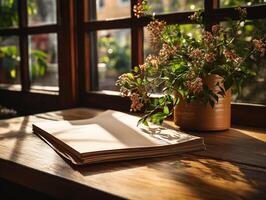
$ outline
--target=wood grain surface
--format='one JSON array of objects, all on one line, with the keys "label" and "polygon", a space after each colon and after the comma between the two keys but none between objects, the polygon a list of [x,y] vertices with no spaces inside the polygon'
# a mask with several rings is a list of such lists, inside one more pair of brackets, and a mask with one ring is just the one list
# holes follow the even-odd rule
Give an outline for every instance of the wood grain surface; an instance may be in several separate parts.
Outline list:
[{"label": "wood grain surface", "polygon": [[[160,158],[135,160],[131,161],[108,163],[75,167],[63,159],[38,137],[32,133],[32,122],[36,122],[48,120],[65,120],[85,119],[95,116],[102,111],[91,109],[78,108],[4,120],[0,120],[0,177],[37,191],[45,193],[57,198],[70,199],[92,198],[97,199],[209,199],[266,199],[266,130],[247,129],[242,127],[233,128],[224,132],[200,133],[191,132],[191,134],[203,136],[205,140],[207,151]],[[173,126],[171,121],[166,125]]]}]

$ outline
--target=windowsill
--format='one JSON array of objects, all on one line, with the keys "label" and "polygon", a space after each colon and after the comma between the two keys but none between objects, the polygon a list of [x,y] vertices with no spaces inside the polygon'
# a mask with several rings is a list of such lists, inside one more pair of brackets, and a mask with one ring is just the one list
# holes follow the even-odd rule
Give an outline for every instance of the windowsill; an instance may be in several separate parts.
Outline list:
[{"label": "windowsill", "polygon": [[19,84],[0,84],[0,89],[2,89],[14,91],[21,91],[22,89],[21,85]]},{"label": "windowsill", "polygon": [[[253,127],[266,128],[265,119],[266,105],[253,104],[247,103],[241,103],[231,102],[231,121],[232,125],[240,125],[244,126]],[[91,107],[105,109],[111,109],[128,112],[130,108],[130,99],[121,97],[119,91],[111,91],[106,90],[102,91],[95,91],[87,92],[84,97],[81,103],[82,106],[86,106]],[[159,97],[157,94],[155,97]]]},{"label": "windowsill", "polygon": [[53,86],[32,86],[30,90],[31,93],[35,93],[48,94],[55,95],[59,95],[59,87]]},{"label": "windowsill", "polygon": [[[101,91],[90,91],[86,93],[92,94],[107,95],[115,96],[120,97],[118,96],[123,97],[121,96],[119,91],[103,90],[99,90]],[[266,107],[266,105],[253,103],[236,102],[233,102],[232,100],[231,104],[234,105],[248,106],[259,107]],[[155,94],[151,94],[151,98],[158,98],[162,96],[160,93],[153,93]]]}]

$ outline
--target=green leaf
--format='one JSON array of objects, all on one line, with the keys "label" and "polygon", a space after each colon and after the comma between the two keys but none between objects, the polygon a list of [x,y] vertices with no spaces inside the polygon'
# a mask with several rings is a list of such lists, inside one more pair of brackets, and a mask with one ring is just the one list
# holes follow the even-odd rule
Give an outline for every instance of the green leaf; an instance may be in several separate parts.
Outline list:
[{"label": "green leaf", "polygon": [[140,72],[139,71],[139,67],[135,66],[133,71],[136,73]]},{"label": "green leaf", "polygon": [[138,121],[137,125],[138,127],[141,123],[142,124],[146,126],[149,126],[146,118],[142,118]]},{"label": "green leaf", "polygon": [[155,108],[159,103],[159,100],[160,99],[157,98],[153,99],[153,104]]},{"label": "green leaf", "polygon": [[163,111],[164,114],[168,115],[170,112],[168,106],[164,106]]},{"label": "green leaf", "polygon": [[47,53],[44,52],[39,50],[33,50],[32,53],[32,55],[38,58],[47,58]]},{"label": "green leaf", "polygon": [[140,78],[137,78],[137,84],[140,85],[141,85],[142,81]]},{"label": "green leaf", "polygon": [[10,71],[10,74],[11,78],[14,78],[12,79],[16,78],[16,71],[17,70],[13,69]]},{"label": "green leaf", "polygon": [[127,73],[128,78],[132,80],[134,80],[134,75],[131,73]]},{"label": "green leaf", "polygon": [[160,97],[159,100],[159,104],[163,104],[164,102],[164,97]]},{"label": "green leaf", "polygon": [[224,82],[224,86],[225,90],[227,90],[232,87],[233,83],[233,79],[231,77],[227,77]]},{"label": "green leaf", "polygon": [[223,77],[227,75],[229,73],[222,67],[219,66],[217,67],[209,72],[211,73],[209,74],[215,74],[219,75]]},{"label": "green leaf", "polygon": [[160,113],[156,113],[151,116],[151,122],[155,124],[161,124],[166,117],[166,116],[168,116],[163,113],[159,112]]}]

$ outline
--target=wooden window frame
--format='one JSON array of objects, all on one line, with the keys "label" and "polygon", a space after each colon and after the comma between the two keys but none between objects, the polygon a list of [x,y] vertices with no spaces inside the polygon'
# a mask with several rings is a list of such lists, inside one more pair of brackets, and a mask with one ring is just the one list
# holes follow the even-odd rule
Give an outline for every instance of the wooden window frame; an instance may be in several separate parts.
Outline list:
[{"label": "wooden window frame", "polygon": [[[70,107],[76,105],[77,97],[76,70],[75,40],[76,40],[75,33],[75,23],[74,19],[75,9],[75,0],[56,0],[57,12],[57,20],[56,24],[32,26],[28,26],[27,5],[27,0],[18,0],[18,10],[19,20],[18,27],[12,28],[6,28],[0,29],[0,36],[18,36],[19,40],[20,55],[21,91],[13,91],[0,88],[0,100],[1,104],[14,107],[22,113],[26,114],[57,109]],[[57,35],[58,45],[58,60],[59,92],[35,90],[30,88],[29,66],[28,61],[28,36],[32,34],[47,34],[50,33],[54,33]]]},{"label": "wooden window frame", "polygon": [[[112,92],[108,93],[99,91],[93,91],[91,79],[92,75],[98,77],[95,73],[96,65],[90,55],[92,50],[89,46],[94,42],[90,40],[89,33],[95,31],[111,29],[118,29],[127,28],[131,29],[131,59],[132,67],[142,63],[143,63],[143,27],[149,23],[150,19],[146,18],[137,19],[133,13],[133,6],[140,1],[138,0],[131,0],[131,16],[127,18],[94,21],[90,20],[92,16],[95,16],[96,11],[90,8],[89,0],[82,0],[82,2],[77,3],[77,12],[80,14],[77,16],[78,34],[78,43],[79,87],[79,97],[81,105],[92,107],[104,108],[108,108],[125,111],[129,111],[130,102],[128,98],[123,98],[119,96],[118,92]],[[232,124],[238,125],[242,125],[266,128],[265,118],[266,109],[266,105],[257,105],[237,103],[232,103]],[[204,0],[204,14],[208,21],[206,28],[209,29],[211,25],[225,20],[229,17],[236,21],[239,17],[239,16],[235,8],[219,8],[219,0]],[[191,24],[188,18],[194,12],[182,12],[178,13],[158,14],[157,18],[165,21],[169,24],[179,23],[180,24]],[[266,18],[266,5],[259,5],[255,6],[242,6],[247,9],[248,13],[247,19],[259,19]]]}]

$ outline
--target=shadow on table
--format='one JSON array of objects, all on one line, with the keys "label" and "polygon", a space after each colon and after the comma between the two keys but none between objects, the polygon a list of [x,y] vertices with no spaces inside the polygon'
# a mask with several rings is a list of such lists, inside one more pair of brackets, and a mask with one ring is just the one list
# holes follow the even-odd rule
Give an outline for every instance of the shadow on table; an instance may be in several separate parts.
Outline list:
[{"label": "shadow on table", "polygon": [[[167,181],[174,185],[176,184],[186,188],[191,191],[191,194],[204,199],[213,199],[213,194],[217,194],[217,199],[237,199],[241,198],[254,199],[260,199],[266,196],[266,181],[265,170],[266,162],[265,157],[266,149],[265,142],[259,138],[252,137],[239,130],[233,129],[223,132],[217,132],[196,134],[192,134],[204,137],[207,149],[207,151],[194,152],[180,155],[157,158],[151,158],[128,161],[97,164],[81,166],[74,166],[73,168],[81,173],[84,177],[91,176],[102,176],[111,174],[121,176],[121,180],[126,179],[134,179],[134,173],[143,174],[150,174],[150,177],[145,176],[145,182],[152,184],[156,189],[156,183],[157,179],[153,178],[155,176],[164,182]],[[262,139],[266,136],[262,135]]]}]

